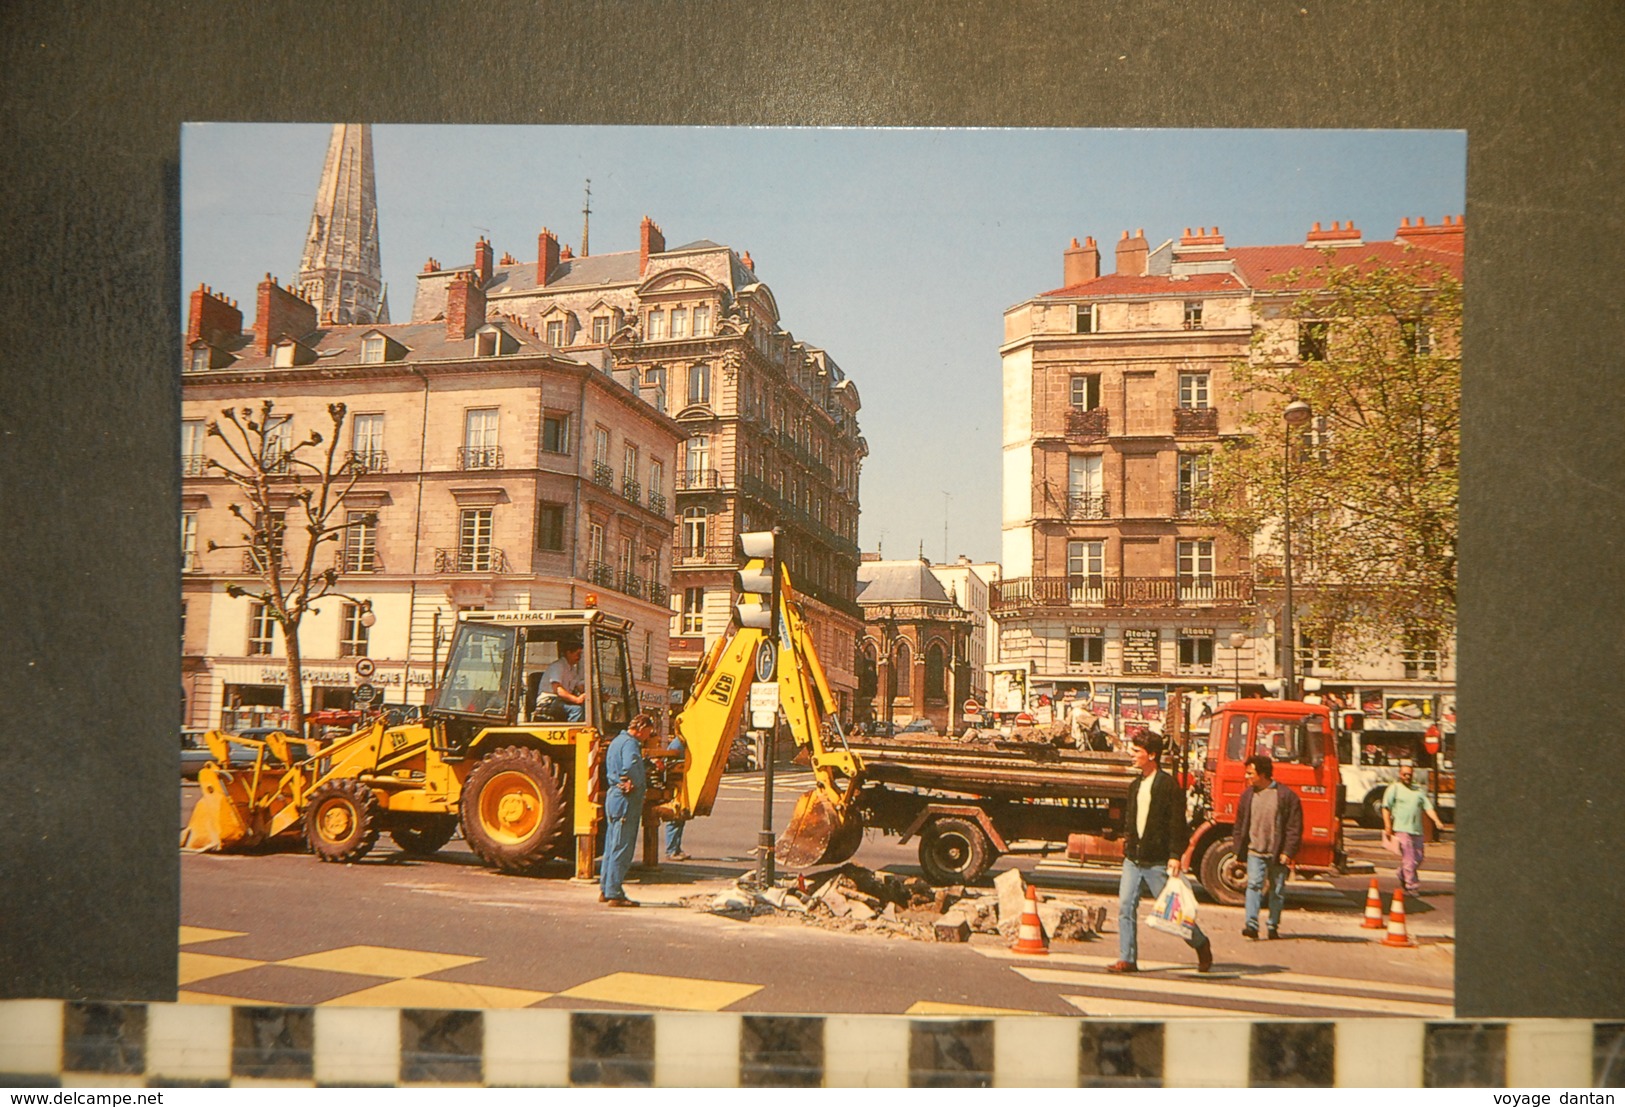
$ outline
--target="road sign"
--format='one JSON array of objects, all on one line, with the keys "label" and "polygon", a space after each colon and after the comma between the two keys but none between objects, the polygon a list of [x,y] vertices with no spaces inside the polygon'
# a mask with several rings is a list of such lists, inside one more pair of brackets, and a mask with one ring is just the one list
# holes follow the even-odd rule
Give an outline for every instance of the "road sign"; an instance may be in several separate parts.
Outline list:
[{"label": "road sign", "polygon": [[980,715],[982,708],[978,701],[974,699],[967,699],[964,704],[962,712],[966,715]]},{"label": "road sign", "polygon": [[370,683],[361,683],[354,688],[352,695],[353,700],[356,704],[363,705],[369,704],[378,698],[378,688]]},{"label": "road sign", "polygon": [[751,726],[755,729],[772,729],[775,725],[780,701],[779,686],[776,682],[766,681],[753,684],[750,691]]},{"label": "road sign", "polygon": [[1438,754],[1440,747],[1440,729],[1436,723],[1428,727],[1424,734],[1424,744],[1426,751],[1430,754]]},{"label": "road sign", "polygon": [[[755,673],[757,682],[771,682],[774,676],[776,659],[776,647],[773,640],[764,638],[759,644],[755,661]],[[775,697],[778,691],[775,685]]]},{"label": "road sign", "polygon": [[376,670],[375,662],[372,659],[363,657],[358,659],[355,664],[354,668],[357,675],[364,680],[372,676]]}]

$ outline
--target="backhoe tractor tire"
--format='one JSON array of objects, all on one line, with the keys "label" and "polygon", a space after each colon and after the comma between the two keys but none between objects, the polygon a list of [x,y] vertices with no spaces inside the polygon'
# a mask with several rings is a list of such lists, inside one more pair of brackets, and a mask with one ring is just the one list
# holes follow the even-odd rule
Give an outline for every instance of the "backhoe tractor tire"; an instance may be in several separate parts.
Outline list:
[{"label": "backhoe tractor tire", "polygon": [[506,872],[532,871],[557,855],[571,837],[563,772],[556,762],[534,748],[503,747],[481,760],[468,775],[462,795],[461,823],[466,843],[484,862]]},{"label": "backhoe tractor tire", "polygon": [[442,848],[455,835],[457,828],[457,817],[450,815],[421,818],[413,823],[396,826],[389,832],[397,847],[406,852],[419,855],[430,855]]},{"label": "backhoe tractor tire", "polygon": [[1199,866],[1199,875],[1202,886],[1215,901],[1226,906],[1244,906],[1247,879],[1245,863],[1238,860],[1231,842],[1227,839],[1212,843],[1202,855]]},{"label": "backhoe tractor tire", "polygon": [[983,876],[995,858],[996,852],[985,831],[975,821],[954,817],[941,817],[931,821],[922,831],[918,853],[920,864],[928,880],[939,886],[974,883]]},{"label": "backhoe tractor tire", "polygon": [[304,818],[304,835],[309,848],[323,862],[353,862],[365,856],[374,846],[380,833],[378,800],[370,787],[358,781],[341,778],[321,785],[310,795]]}]

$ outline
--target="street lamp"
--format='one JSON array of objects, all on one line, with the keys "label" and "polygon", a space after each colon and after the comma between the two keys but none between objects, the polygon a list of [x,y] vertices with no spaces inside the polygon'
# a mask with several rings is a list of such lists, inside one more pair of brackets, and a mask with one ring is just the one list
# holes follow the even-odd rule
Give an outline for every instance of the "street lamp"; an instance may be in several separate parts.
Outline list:
[{"label": "street lamp", "polygon": [[1234,661],[1236,694],[1237,698],[1241,698],[1240,665],[1240,651],[1242,647],[1248,640],[1247,635],[1238,631],[1229,634],[1229,643],[1232,649]]},{"label": "street lamp", "polygon": [[1312,408],[1306,401],[1294,400],[1283,409],[1283,418],[1287,426],[1285,438],[1283,481],[1284,584],[1285,590],[1283,618],[1282,622],[1284,658],[1282,692],[1284,701],[1297,699],[1294,668],[1295,652],[1293,621],[1293,592],[1290,499],[1290,470],[1291,448],[1296,432],[1308,422],[1312,415]]}]

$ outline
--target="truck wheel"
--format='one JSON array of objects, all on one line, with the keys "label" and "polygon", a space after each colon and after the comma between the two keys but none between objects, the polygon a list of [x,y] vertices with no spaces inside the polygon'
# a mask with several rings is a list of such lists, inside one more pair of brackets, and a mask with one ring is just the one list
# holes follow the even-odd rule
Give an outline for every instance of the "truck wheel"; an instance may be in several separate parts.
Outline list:
[{"label": "truck wheel", "polygon": [[312,793],[305,813],[304,832],[309,849],[323,862],[353,862],[364,856],[372,849],[379,835],[379,806],[373,790],[359,781],[342,779],[323,784]]},{"label": "truck wheel", "polygon": [[465,840],[480,859],[504,871],[520,872],[535,869],[555,856],[569,829],[562,772],[554,761],[533,748],[503,747],[479,762],[467,778],[462,796],[461,823]]},{"label": "truck wheel", "polygon": [[1205,851],[1200,862],[1200,882],[1217,903],[1229,906],[1242,906],[1245,902],[1246,880],[1246,865],[1238,861],[1233,847],[1227,839],[1211,844]]},{"label": "truck wheel", "polygon": [[395,826],[390,833],[394,842],[404,852],[421,855],[430,855],[442,848],[455,834],[457,827],[457,817],[448,815],[424,818],[414,823]]},{"label": "truck wheel", "polygon": [[1386,789],[1376,789],[1366,797],[1361,809],[1359,822],[1361,827],[1379,829],[1383,826],[1382,811],[1382,802]]},{"label": "truck wheel", "polygon": [[922,831],[918,853],[920,864],[928,880],[939,886],[974,883],[988,870],[995,852],[983,829],[975,822],[963,818],[943,817],[932,820]]}]

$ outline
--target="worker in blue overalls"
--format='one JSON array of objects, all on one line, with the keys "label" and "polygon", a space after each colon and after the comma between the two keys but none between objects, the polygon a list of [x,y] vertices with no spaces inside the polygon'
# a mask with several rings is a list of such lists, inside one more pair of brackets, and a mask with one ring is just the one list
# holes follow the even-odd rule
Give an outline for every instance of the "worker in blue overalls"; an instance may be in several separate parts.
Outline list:
[{"label": "worker in blue overalls", "polygon": [[654,733],[654,722],[648,715],[639,713],[610,744],[605,760],[606,788],[604,807],[607,824],[603,859],[601,865],[601,902],[611,907],[637,907],[637,903],[625,896],[623,882],[632,862],[638,840],[639,824],[647,783],[647,774],[643,756],[645,744]]}]

